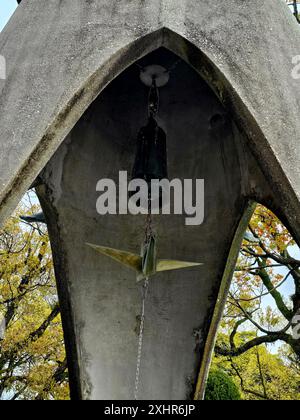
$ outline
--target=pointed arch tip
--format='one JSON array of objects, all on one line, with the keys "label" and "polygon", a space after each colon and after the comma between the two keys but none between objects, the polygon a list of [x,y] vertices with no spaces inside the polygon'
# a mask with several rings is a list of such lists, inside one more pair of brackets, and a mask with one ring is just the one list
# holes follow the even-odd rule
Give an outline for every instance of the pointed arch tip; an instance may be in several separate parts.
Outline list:
[{"label": "pointed arch tip", "polygon": [[[125,43],[117,48],[96,67],[91,70],[89,77],[80,79],[76,88],[57,109],[56,114],[49,117],[47,128],[39,139],[35,139],[30,153],[22,160],[15,176],[10,178],[0,191],[1,209],[1,224],[20,200],[22,195],[40,172],[86,110],[102,91],[121,73],[133,64],[150,53],[162,47],[171,51],[193,68],[209,85],[226,108],[228,108],[234,119],[243,132],[252,133],[254,149],[259,142],[263,153],[259,153],[260,157],[264,155],[268,146],[268,142],[261,128],[245,102],[228,78],[230,74],[225,73],[213,57],[209,56],[209,52],[205,47],[208,40],[203,33],[199,32],[197,42],[186,35],[178,32],[166,25],[164,25]],[[269,168],[276,167],[282,178],[290,189],[290,183],[272,151],[270,152],[268,162],[274,162],[269,164]]]}]

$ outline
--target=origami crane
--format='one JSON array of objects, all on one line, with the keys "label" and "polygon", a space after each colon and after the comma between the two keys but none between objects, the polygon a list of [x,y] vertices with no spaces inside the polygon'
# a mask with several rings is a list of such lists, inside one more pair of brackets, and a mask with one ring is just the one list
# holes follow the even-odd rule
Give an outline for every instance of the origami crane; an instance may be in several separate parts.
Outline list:
[{"label": "origami crane", "polygon": [[155,237],[151,236],[149,241],[148,241],[142,246],[141,255],[139,255],[124,251],[107,247],[86,243],[89,246],[99,253],[108,257],[136,271],[137,275],[137,280],[138,282],[154,275],[159,272],[188,268],[203,265],[200,263],[172,260],[157,259],[157,243]]}]

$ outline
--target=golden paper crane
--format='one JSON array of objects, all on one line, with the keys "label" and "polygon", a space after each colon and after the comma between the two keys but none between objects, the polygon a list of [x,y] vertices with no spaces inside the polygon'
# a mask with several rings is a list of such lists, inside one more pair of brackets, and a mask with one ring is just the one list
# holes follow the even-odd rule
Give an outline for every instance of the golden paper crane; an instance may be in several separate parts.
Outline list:
[{"label": "golden paper crane", "polygon": [[203,265],[200,263],[172,260],[157,259],[157,246],[155,237],[151,236],[148,242],[143,245],[142,248],[141,256],[136,254],[120,250],[88,243],[86,244],[101,254],[107,256],[123,265],[132,269],[137,272],[137,280],[138,282],[154,275],[158,272],[160,272],[181,269]]}]

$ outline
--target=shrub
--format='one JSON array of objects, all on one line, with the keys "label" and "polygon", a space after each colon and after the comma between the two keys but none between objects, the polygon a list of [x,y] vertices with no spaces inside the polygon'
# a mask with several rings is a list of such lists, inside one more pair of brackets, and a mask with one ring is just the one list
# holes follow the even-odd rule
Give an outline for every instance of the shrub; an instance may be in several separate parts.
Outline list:
[{"label": "shrub", "polygon": [[230,376],[223,371],[219,369],[217,370],[213,370],[211,371],[207,382],[205,400],[241,400],[241,396],[239,390],[237,386],[233,381]]}]

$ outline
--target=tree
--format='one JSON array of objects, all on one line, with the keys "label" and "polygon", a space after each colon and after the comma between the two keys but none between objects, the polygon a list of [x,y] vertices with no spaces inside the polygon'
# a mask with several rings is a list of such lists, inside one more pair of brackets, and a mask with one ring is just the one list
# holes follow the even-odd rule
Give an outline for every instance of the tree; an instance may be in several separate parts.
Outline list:
[{"label": "tree", "polygon": [[[228,301],[225,316],[231,327],[231,333],[227,345],[218,345],[215,350],[219,355],[232,356],[237,356],[258,345],[266,343],[274,343],[279,340],[291,346],[295,354],[300,358],[300,340],[293,337],[291,328],[294,318],[300,309],[300,260],[295,258],[291,254],[295,248],[295,243],[289,232],[280,222],[271,211],[262,206],[258,206],[251,221],[241,249],[240,255]],[[235,338],[239,330],[246,322],[250,323],[258,333],[256,337],[240,345],[236,345]],[[288,301],[279,290],[291,277],[293,279],[294,287],[294,294]],[[263,309],[262,304],[264,296],[270,296],[275,304],[276,310],[269,306]]]},{"label": "tree", "polygon": [[298,0],[293,0],[293,3],[294,15],[298,22],[299,24],[300,22],[300,20],[298,8]]},{"label": "tree", "polygon": [[300,22],[299,11],[298,4],[298,0],[285,0],[287,4],[293,6],[293,12],[296,19],[299,24]]},{"label": "tree", "polygon": [[[242,399],[249,400],[300,400],[300,374],[299,365],[293,365],[289,359],[291,355],[287,346],[283,347],[281,351],[277,354],[272,354],[267,347],[262,345],[262,346],[255,347],[248,351],[237,357],[231,357],[215,356],[213,362],[213,369],[221,369],[228,374],[239,388],[241,392]],[[256,335],[254,331],[245,331],[237,336],[237,340],[241,343]]]},{"label": "tree", "polygon": [[[295,315],[300,312],[300,261],[294,256],[300,252],[291,235],[274,214],[259,204],[251,220],[242,245],[239,258],[224,315],[220,332],[215,350],[216,358],[224,369],[223,363],[230,367],[230,373],[240,381],[240,386],[244,393],[264,399],[277,399],[278,395],[274,391],[270,391],[271,383],[277,383],[281,393],[287,398],[292,395],[300,396],[299,389],[295,383],[300,382],[299,369],[300,353],[300,340],[294,337],[292,328]],[[272,355],[265,346],[274,343],[283,342],[289,350],[289,357],[281,355]],[[259,380],[259,384],[247,377],[247,368],[254,370]],[[290,394],[281,392],[284,388],[283,381],[279,381],[279,377],[285,378],[291,389]],[[292,296],[284,296],[282,289],[288,285],[294,292]],[[269,381],[265,380],[266,375],[262,372],[273,371],[274,375]],[[291,375],[292,370],[298,374]],[[297,379],[287,380],[293,376]]]},{"label": "tree", "polygon": [[27,201],[23,200],[15,214],[9,219],[5,226],[0,232],[0,321],[2,333],[0,337],[0,399],[67,399],[69,395],[67,371],[67,367],[59,308],[49,240],[46,229],[36,225],[23,224],[18,216],[22,214],[32,214],[39,210],[39,205],[30,203],[30,194]]},{"label": "tree", "polygon": [[238,388],[234,382],[229,375],[225,373],[222,369],[215,369],[210,372],[206,388],[205,400],[240,400],[241,398],[240,393]]}]

